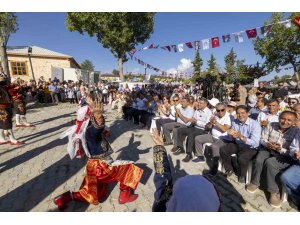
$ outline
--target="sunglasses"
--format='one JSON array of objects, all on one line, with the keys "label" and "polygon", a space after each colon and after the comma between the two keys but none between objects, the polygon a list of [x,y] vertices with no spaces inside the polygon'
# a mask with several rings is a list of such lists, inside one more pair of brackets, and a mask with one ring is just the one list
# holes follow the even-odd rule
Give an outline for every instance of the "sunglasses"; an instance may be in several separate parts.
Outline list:
[{"label": "sunglasses", "polygon": [[175,99],[172,101],[176,102],[180,100],[177,99],[176,101]]},{"label": "sunglasses", "polygon": [[284,86],[282,85],[277,85],[280,86]]},{"label": "sunglasses", "polygon": [[215,111],[219,112],[224,112],[225,110],[226,109],[222,109],[218,110]]}]

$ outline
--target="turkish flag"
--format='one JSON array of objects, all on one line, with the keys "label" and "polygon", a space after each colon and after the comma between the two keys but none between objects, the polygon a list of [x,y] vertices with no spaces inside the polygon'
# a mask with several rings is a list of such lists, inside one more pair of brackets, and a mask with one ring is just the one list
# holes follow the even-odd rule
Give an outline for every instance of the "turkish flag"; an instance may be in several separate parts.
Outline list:
[{"label": "turkish flag", "polygon": [[300,27],[300,17],[298,17],[294,19],[295,23]]},{"label": "turkish flag", "polygon": [[212,46],[212,48],[215,48],[220,46],[219,41],[219,37],[213,37],[215,38],[211,38]]},{"label": "turkish flag", "polygon": [[254,29],[248,30],[246,30],[246,33],[249,39],[254,38],[258,37],[257,36],[257,31],[255,27]]},{"label": "turkish flag", "polygon": [[188,48],[193,48],[192,42],[188,42],[186,43],[185,43]]}]

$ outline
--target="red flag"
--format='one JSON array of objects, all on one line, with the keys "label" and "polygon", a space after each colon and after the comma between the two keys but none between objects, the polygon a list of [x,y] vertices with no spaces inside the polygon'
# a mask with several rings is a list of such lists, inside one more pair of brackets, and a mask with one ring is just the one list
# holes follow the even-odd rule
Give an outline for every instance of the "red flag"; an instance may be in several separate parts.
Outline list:
[{"label": "red flag", "polygon": [[294,19],[295,23],[300,27],[300,17],[298,17]]},{"label": "red flag", "polygon": [[137,50],[136,49],[132,49],[130,52],[131,55],[134,55],[135,54]]},{"label": "red flag", "polygon": [[254,29],[248,30],[246,30],[246,33],[249,39],[254,38],[258,37],[257,36],[257,31],[255,27]]},{"label": "red flag", "polygon": [[192,42],[188,42],[186,43],[185,43],[188,48],[193,48]]},{"label": "red flag", "polygon": [[215,48],[220,46],[219,41],[219,37],[213,37],[215,38],[211,38],[212,46],[212,48]]}]

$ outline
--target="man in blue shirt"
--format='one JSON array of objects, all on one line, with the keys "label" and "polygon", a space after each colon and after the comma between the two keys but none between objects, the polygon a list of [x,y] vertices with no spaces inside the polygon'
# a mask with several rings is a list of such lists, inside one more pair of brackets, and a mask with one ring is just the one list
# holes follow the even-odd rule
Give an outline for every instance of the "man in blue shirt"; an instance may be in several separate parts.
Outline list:
[{"label": "man in blue shirt", "polygon": [[300,131],[298,131],[298,132],[290,147],[289,156],[293,159],[295,164],[290,167],[282,173],[281,177],[281,181],[285,187],[288,193],[290,199],[297,207],[298,211],[300,211]]},{"label": "man in blue shirt", "polygon": [[220,155],[225,168],[225,174],[229,176],[233,173],[233,167],[231,163],[231,154],[237,154],[238,170],[238,181],[241,183],[245,183],[245,179],[248,166],[250,162],[257,154],[260,141],[261,133],[261,127],[259,123],[249,117],[247,106],[241,105],[236,108],[237,117],[232,124],[232,128],[227,131],[228,135],[232,136],[233,142],[225,146],[220,149]]}]

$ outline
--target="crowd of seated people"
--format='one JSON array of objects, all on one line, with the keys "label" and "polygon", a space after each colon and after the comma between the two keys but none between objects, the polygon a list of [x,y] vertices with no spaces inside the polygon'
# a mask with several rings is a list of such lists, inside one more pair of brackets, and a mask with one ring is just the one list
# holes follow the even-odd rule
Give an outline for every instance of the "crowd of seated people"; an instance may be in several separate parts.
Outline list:
[{"label": "crowd of seated people", "polygon": [[[243,184],[248,192],[253,193],[259,188],[270,193],[268,200],[269,204],[274,207],[281,207],[281,201],[280,193],[285,186],[289,195],[289,200],[299,207],[300,186],[299,171],[300,148],[299,144],[300,138],[300,105],[296,97],[289,97],[280,85],[275,91],[272,98],[271,94],[260,84],[259,88],[250,90],[249,96],[241,95],[232,99],[228,98],[222,103],[217,98],[207,99],[199,95],[194,95],[192,91],[182,94],[170,89],[164,93],[160,90],[143,89],[122,94],[123,103],[122,104],[123,116],[125,120],[133,120],[134,124],[146,129],[151,133],[153,128],[164,136],[164,146],[171,145],[171,153],[175,155],[184,155],[181,162],[188,163],[206,163],[203,145],[209,143],[213,162],[207,175],[214,176],[218,174],[218,166],[220,161],[225,169],[223,174],[227,177],[234,175],[238,176],[238,181]],[[246,174],[250,164],[252,164],[252,175],[250,183],[246,184]],[[236,164],[232,163],[232,157],[236,158]]]}]

